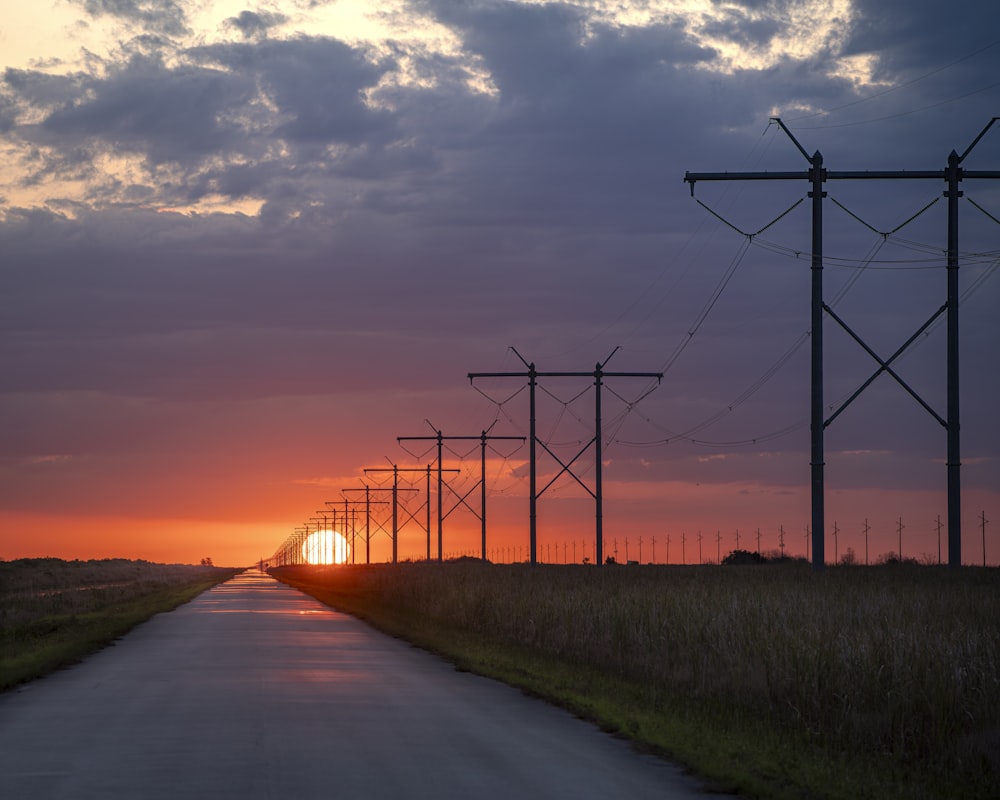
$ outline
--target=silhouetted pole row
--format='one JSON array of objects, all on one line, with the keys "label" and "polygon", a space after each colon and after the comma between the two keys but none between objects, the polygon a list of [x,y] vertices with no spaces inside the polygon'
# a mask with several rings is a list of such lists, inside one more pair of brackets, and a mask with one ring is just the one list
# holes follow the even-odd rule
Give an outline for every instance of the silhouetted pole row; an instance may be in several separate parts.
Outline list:
[{"label": "silhouetted pole row", "polygon": [[[684,181],[691,184],[692,197],[696,181],[763,180],[809,180],[812,203],[811,378],[811,466],[813,565],[816,570],[824,568],[824,430],[881,372],[887,372],[931,414],[947,431],[948,554],[950,567],[959,567],[961,563],[960,436],[959,414],[958,219],[958,199],[963,196],[958,185],[965,179],[1000,179],[1000,171],[972,171],[963,169],[960,165],[999,117],[993,117],[960,157],[952,150],[944,170],[912,171],[828,171],[819,150],[810,156],[779,118],[772,118],[811,165],[806,172],[759,172],[685,173]],[[883,360],[840,319],[823,300],[823,227],[822,204],[824,182],[833,179],[862,180],[925,179],[943,180],[948,184],[944,195],[948,201],[947,248],[947,301],[890,359]],[[824,420],[823,391],[823,312],[830,314],[879,364],[877,372],[828,419]],[[889,367],[944,310],[947,314],[947,419],[942,419]]]},{"label": "silhouetted pole row", "polygon": [[[342,489],[341,493],[345,495],[349,492],[359,492],[363,491],[365,494],[364,504],[365,518],[365,542],[366,546],[365,563],[370,564],[371,515],[371,504],[385,505],[390,501],[382,501],[372,500],[370,496],[372,491],[382,491],[379,489],[373,489],[366,484],[361,487]],[[355,560],[354,555],[354,548],[352,544],[352,564]],[[362,501],[353,501],[356,505],[360,505]],[[325,501],[329,504],[336,501]]]},{"label": "silhouetted pole row", "polygon": [[405,487],[400,489],[398,485],[400,472],[424,471],[424,468],[401,468],[393,464],[387,468],[364,468],[364,474],[389,472],[393,473],[393,486],[389,489],[382,489],[382,491],[391,491],[392,515],[392,531],[391,535],[392,545],[392,563],[398,563],[398,492],[403,491],[419,491],[415,489]]},{"label": "silhouetted pole row", "polygon": [[[350,500],[345,499],[341,501],[324,501],[326,505],[330,507],[325,513],[329,513],[332,523],[330,527],[332,533],[340,533],[346,544],[348,540],[348,532],[350,532],[350,552],[352,563],[355,563],[355,551],[357,526],[356,521],[360,511],[349,507]],[[341,563],[336,557],[336,541],[334,537],[332,558],[335,563]],[[343,531],[337,531],[337,523],[338,517],[343,518]],[[342,511],[337,507],[343,502],[344,507]],[[344,562],[348,554],[344,552]],[[323,509],[317,513],[324,513]]]},{"label": "silhouetted pole row", "polygon": [[[601,402],[603,379],[607,377],[644,377],[662,380],[663,372],[605,372],[604,367],[619,348],[615,349],[603,362],[598,363],[592,372],[538,372],[533,362],[529,364],[514,347],[510,348],[526,367],[525,372],[468,373],[470,384],[477,378],[494,377],[527,377],[529,382],[529,437],[530,441],[529,492],[530,496],[529,517],[529,547],[530,563],[537,563],[537,499],[564,474],[568,474],[582,486],[595,500],[595,561],[599,566],[603,561],[603,504],[602,455],[603,435]],[[540,441],[536,435],[535,392],[538,377],[593,377],[595,389],[595,435],[568,463],[564,463],[545,443]],[[561,466],[560,470],[541,491],[537,490],[536,475],[536,442]],[[572,466],[592,445],[595,449],[595,486],[593,490],[577,475],[572,471]]]},{"label": "silhouetted pole row", "polygon": [[[487,561],[487,498],[486,475],[486,452],[487,442],[493,440],[515,440],[524,441],[526,437],[490,435],[488,431],[492,428],[483,431],[478,435],[445,435],[430,422],[426,420],[435,432],[435,436],[405,436],[397,437],[397,442],[434,440],[437,444],[438,490],[438,561],[442,560],[443,520],[460,505],[464,505],[481,520],[481,559]],[[449,484],[449,487],[458,499],[456,505],[446,513],[442,512],[443,504],[443,488],[446,483],[442,478],[443,444],[447,440],[476,440],[481,442],[481,478],[461,497]],[[477,487],[481,487],[481,510],[478,514],[465,500]]]}]

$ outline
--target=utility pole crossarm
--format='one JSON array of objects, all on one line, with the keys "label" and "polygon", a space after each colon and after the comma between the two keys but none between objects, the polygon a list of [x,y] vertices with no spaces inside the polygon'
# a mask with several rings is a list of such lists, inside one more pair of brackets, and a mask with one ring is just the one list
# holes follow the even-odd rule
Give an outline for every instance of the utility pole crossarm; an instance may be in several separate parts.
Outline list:
[{"label": "utility pole crossarm", "polygon": [[[467,373],[471,384],[476,378],[491,377],[516,377],[528,379],[529,393],[529,557],[532,564],[537,563],[537,517],[536,510],[538,497],[556,480],[551,481],[539,492],[537,488],[537,443],[535,404],[537,381],[538,377],[585,377],[593,379],[595,390],[595,437],[566,465],[542,442],[543,447],[562,467],[556,478],[567,472],[595,498],[595,562],[600,566],[603,555],[603,521],[602,456],[603,436],[601,402],[603,380],[609,377],[633,377],[656,378],[658,385],[662,380],[663,372],[607,372],[604,367],[620,348],[616,347],[603,361],[597,363],[595,369],[590,371],[537,371],[534,362],[529,363],[515,350],[511,348],[527,369],[521,372],[489,372]],[[572,464],[591,446],[595,447],[595,489],[591,490],[571,469]]]},{"label": "utility pole crossarm", "polygon": [[687,171],[684,177],[684,182],[693,184],[699,181],[744,180],[780,180],[803,179],[809,176],[807,171],[769,171],[747,172],[693,172]]},{"label": "utility pole crossarm", "polygon": [[[770,121],[778,125],[810,165],[809,171],[743,172],[686,172],[683,181],[690,184],[692,197],[696,181],[761,180],[807,180],[810,185],[809,196],[812,200],[811,406],[811,468],[813,567],[822,570],[824,563],[824,428],[881,372],[888,372],[947,430],[948,532],[949,566],[961,566],[961,500],[960,475],[958,273],[959,269],[958,200],[964,195],[959,186],[964,179],[1000,179],[1000,170],[965,170],[960,165],[1000,117],[993,117],[960,156],[954,149],[949,155],[946,168],[937,170],[888,170],[842,171],[826,170],[819,150],[810,156],[779,117]],[[888,366],[913,342],[914,336],[888,360],[882,359],[857,336],[823,301],[823,227],[822,200],[826,195],[824,184],[829,180],[938,180],[946,183],[944,194],[948,201],[947,246],[947,300],[941,310],[947,310],[947,419],[942,419]],[[824,420],[823,393],[823,313],[828,313],[879,363],[879,370],[828,420]]]},{"label": "utility pole crossarm", "polygon": [[[438,561],[443,560],[443,519],[460,505],[464,505],[476,514],[474,510],[466,503],[466,499],[477,486],[481,486],[481,511],[477,514],[481,522],[481,557],[484,562],[487,558],[486,535],[487,528],[486,515],[486,443],[491,440],[516,440],[525,441],[525,437],[492,435],[486,429],[477,435],[444,435],[441,430],[435,429],[428,419],[428,423],[435,431],[434,435],[410,436],[397,436],[397,442],[410,441],[433,441],[437,442],[438,488]],[[443,472],[460,472],[459,469],[443,469],[443,443],[447,440],[481,441],[481,476],[479,481],[471,487],[462,497],[443,478]],[[443,492],[445,485],[460,501],[446,514],[443,510]]]}]

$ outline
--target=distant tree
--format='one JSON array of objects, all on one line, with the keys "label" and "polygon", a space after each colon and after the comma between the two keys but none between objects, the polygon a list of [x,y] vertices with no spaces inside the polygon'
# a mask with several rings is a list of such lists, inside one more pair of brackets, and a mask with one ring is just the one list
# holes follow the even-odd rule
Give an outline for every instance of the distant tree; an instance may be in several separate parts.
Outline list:
[{"label": "distant tree", "polygon": [[202,566],[214,566],[213,562],[211,557],[203,557],[200,562]]},{"label": "distant tree", "polygon": [[608,555],[606,559],[605,564],[610,565],[616,565],[617,563],[616,559],[612,556]]},{"label": "distant tree", "polygon": [[858,560],[855,552],[852,547],[847,547],[846,551],[840,559],[840,565],[847,566],[854,566],[858,564]]},{"label": "distant tree", "polygon": [[748,551],[740,549],[731,552],[723,558],[722,563],[731,565],[758,564],[766,563],[766,559],[757,552]]},{"label": "distant tree", "polygon": [[879,555],[876,560],[876,564],[889,566],[907,564],[916,564],[920,563],[916,559],[911,557],[901,558],[899,556],[895,551],[889,551],[891,552]]}]

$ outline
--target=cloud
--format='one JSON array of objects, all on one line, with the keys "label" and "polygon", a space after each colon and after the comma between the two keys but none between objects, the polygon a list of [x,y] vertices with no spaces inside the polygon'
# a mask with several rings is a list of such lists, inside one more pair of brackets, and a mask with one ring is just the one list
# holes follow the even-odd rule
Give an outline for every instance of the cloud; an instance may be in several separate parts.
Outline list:
[{"label": "cloud", "polygon": [[289,18],[283,14],[271,12],[255,12],[244,10],[238,16],[227,19],[225,24],[235,28],[248,40],[257,37],[266,36],[268,31],[272,28],[280,26],[287,22]]},{"label": "cloud", "polygon": [[[971,23],[934,20],[930,3],[888,8],[902,20],[893,30],[869,26],[883,6],[858,3],[840,38],[811,52],[727,69],[721,41],[759,49],[788,38],[787,5],[744,3],[711,29],[672,13],[630,24],[609,7],[507,3],[421,3],[401,10],[448,40],[346,40],[258,10],[227,18],[230,28],[177,33],[195,18],[171,3],[92,4],[92,10],[148,31],[61,74],[56,66],[6,71],[0,96],[0,134],[14,178],[3,187],[0,368],[5,377],[6,447],[20,459],[77,452],[109,483],[133,481],[130,458],[153,474],[159,459],[184,472],[209,449],[239,451],[212,469],[229,474],[267,450],[259,491],[295,476],[347,474],[429,416],[476,432],[493,420],[521,435],[527,425],[526,392],[499,407],[468,388],[467,372],[520,367],[508,345],[547,370],[585,370],[622,344],[611,365],[620,370],[668,370],[662,386],[632,409],[633,384],[612,381],[605,397],[615,480],[691,482],[799,492],[808,479],[808,346],[791,349],[809,327],[808,202],[750,242],[697,205],[682,180],[685,171],[805,170],[801,152],[766,118],[777,109],[807,151],[821,150],[830,169],[938,168],[980,130],[995,92],[956,100],[996,63],[1000,50],[926,48],[937,27]],[[828,296],[853,285],[836,309],[881,353],[888,356],[943,302],[943,201],[887,242],[828,201],[825,207]],[[937,486],[943,433],[929,416],[884,374],[828,431],[831,481],[848,486]],[[991,349],[1000,282],[993,278],[962,305],[965,417],[970,483],[990,485],[1000,440],[987,399],[1000,391]],[[803,182],[698,183],[696,197],[742,230],[756,231],[806,195]],[[828,193],[881,231],[890,229],[941,194],[938,182],[859,186],[830,181]],[[830,325],[827,340],[827,402],[849,395],[878,366],[849,336]],[[963,205],[963,237],[963,288],[995,264],[995,223]],[[586,441],[592,434],[592,392],[569,404],[541,399],[546,441]],[[938,330],[898,367],[935,408],[942,404],[943,336]],[[67,503],[86,500],[84,467],[67,463]],[[999,189],[969,180],[964,189],[987,209],[1000,210]],[[842,74],[844,57],[870,59],[874,85]],[[995,130],[977,146],[977,169],[998,164]],[[509,398],[520,384],[498,381],[479,386],[492,397]],[[552,380],[543,387],[563,400],[585,389]]]},{"label": "cloud", "polygon": [[92,142],[97,150],[105,148],[140,154],[154,166],[169,163],[185,164],[198,163],[210,155],[223,154],[232,146],[234,134],[242,128],[241,121],[226,118],[247,106],[253,98],[253,84],[241,76],[210,69],[184,66],[167,68],[161,58],[133,56],[125,63],[114,67],[108,76],[85,80],[76,98],[51,112],[40,126],[44,134],[61,142]]},{"label": "cloud", "polygon": [[35,456],[28,458],[29,464],[42,466],[49,465],[66,464],[73,460],[74,456],[66,454],[48,454],[50,455]]},{"label": "cloud", "polygon": [[81,0],[71,0],[80,4],[91,17],[111,16],[137,25],[146,30],[171,36],[178,36],[188,32],[187,17],[182,4],[171,0]]}]

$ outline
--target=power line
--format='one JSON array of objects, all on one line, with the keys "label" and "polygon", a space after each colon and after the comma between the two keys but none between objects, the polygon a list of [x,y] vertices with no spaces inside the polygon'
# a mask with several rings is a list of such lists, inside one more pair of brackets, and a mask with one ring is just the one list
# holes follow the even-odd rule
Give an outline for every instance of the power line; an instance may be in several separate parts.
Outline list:
[{"label": "power line", "polygon": [[[699,180],[807,180],[811,188],[812,207],[811,286],[811,398],[810,402],[813,565],[817,569],[824,567],[824,430],[844,407],[826,420],[823,402],[823,319],[829,314],[878,362],[879,370],[847,402],[851,402],[881,372],[887,372],[944,425],[948,435],[947,471],[948,477],[949,562],[952,567],[961,566],[960,441],[959,425],[958,318],[959,292],[958,201],[962,194],[958,187],[963,180],[977,178],[1000,179],[1000,171],[971,171],[961,167],[962,162],[998,119],[994,116],[960,156],[954,149],[949,155],[946,168],[942,170],[899,171],[831,171],[826,169],[820,151],[810,155],[780,119],[773,118],[811,166],[805,172],[686,173],[684,180],[692,185]],[[889,359],[884,360],[863,342],[832,310],[823,298],[823,212],[824,186],[829,179],[869,180],[933,179],[946,181],[948,204],[947,249],[947,300],[944,306]],[[943,311],[947,311],[947,419],[941,419],[889,366]]]},{"label": "power line", "polygon": [[835,107],[788,119],[786,122],[791,123],[826,115],[874,100],[889,94],[912,86],[928,78],[945,71],[990,49],[1000,44],[1000,40],[996,40],[984,46],[943,66],[926,73],[918,77],[876,93]]},{"label": "power line", "polygon": [[[529,557],[532,564],[537,562],[537,500],[562,474],[567,474],[579,483],[595,500],[595,549],[596,563],[601,565],[603,553],[603,497],[602,458],[603,438],[601,398],[604,379],[608,377],[654,377],[662,381],[663,372],[606,372],[604,368],[620,347],[616,347],[609,356],[597,364],[593,372],[541,372],[536,370],[534,362],[529,363],[515,349],[511,348],[527,370],[522,372],[468,373],[470,384],[478,378],[495,377],[516,377],[528,379],[529,397],[529,439],[530,445],[529,468]],[[567,463],[559,458],[545,442],[541,441],[537,435],[536,406],[536,392],[538,377],[593,377],[595,393],[595,436]],[[539,444],[562,469],[539,491],[537,487],[537,448]],[[572,470],[573,463],[593,445],[594,446],[595,486],[593,490]]]}]

